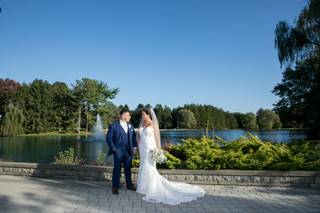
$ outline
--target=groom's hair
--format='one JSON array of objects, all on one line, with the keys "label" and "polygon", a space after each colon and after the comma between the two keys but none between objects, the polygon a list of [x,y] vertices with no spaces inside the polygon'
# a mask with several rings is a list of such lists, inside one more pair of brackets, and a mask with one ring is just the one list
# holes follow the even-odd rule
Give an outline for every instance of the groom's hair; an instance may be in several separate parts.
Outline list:
[{"label": "groom's hair", "polygon": [[125,113],[128,112],[130,113],[130,111],[126,109],[121,109],[119,115],[120,113],[120,116]]}]

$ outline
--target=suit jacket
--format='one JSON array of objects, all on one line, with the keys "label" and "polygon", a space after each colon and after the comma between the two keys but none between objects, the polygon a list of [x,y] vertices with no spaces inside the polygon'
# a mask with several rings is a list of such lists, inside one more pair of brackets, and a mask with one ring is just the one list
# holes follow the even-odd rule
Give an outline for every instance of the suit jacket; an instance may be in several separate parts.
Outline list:
[{"label": "suit jacket", "polygon": [[[113,154],[116,149],[119,148],[123,148],[123,143],[121,143],[121,131],[124,131],[121,126],[120,121],[116,121],[110,125],[107,133],[106,140],[108,144],[109,148],[108,155],[109,155]],[[136,135],[135,131],[133,127],[129,122],[128,125],[128,133],[129,143],[129,147],[131,155],[134,153],[132,152],[134,147],[137,147]]]}]

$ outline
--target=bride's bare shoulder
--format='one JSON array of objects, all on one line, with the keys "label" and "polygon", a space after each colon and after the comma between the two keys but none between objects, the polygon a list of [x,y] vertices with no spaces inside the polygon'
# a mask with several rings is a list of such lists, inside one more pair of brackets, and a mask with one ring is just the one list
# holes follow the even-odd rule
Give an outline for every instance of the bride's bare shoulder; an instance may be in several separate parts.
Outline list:
[{"label": "bride's bare shoulder", "polygon": [[151,127],[152,125],[152,121],[148,121],[145,125],[145,127]]}]

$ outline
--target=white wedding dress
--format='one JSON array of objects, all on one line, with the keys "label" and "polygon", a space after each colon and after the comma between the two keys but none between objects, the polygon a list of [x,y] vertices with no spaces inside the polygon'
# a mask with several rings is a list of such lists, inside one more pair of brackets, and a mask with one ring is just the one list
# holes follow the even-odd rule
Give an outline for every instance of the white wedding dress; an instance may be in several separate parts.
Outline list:
[{"label": "white wedding dress", "polygon": [[186,202],[190,201],[195,200],[199,197],[204,196],[205,192],[203,189],[197,186],[188,184],[168,181],[167,179],[160,175],[156,168],[156,163],[151,159],[150,154],[150,150],[156,149],[156,143],[154,135],[153,127],[145,127],[147,128],[139,127],[139,134],[140,138],[139,142],[140,164],[137,182],[137,192],[146,195],[142,198],[146,201],[151,202],[162,203],[170,205],[177,205],[182,202]]}]

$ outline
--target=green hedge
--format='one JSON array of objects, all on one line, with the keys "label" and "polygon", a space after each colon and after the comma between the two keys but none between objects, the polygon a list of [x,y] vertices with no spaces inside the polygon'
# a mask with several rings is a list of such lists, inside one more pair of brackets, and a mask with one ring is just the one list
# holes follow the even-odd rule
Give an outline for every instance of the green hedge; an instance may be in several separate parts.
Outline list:
[{"label": "green hedge", "polygon": [[[257,137],[249,133],[246,134],[246,135],[237,140],[230,142],[226,142],[217,137],[213,138],[203,137],[199,139],[190,138],[183,140],[182,144],[174,145],[167,144],[162,147],[166,150],[167,162],[158,166],[158,168],[175,169],[202,169],[207,170],[228,169],[251,170],[320,170],[320,144],[316,142],[297,142],[286,144],[278,144],[267,142],[263,142]],[[134,166],[138,166],[139,162],[138,160],[134,160]]]}]

